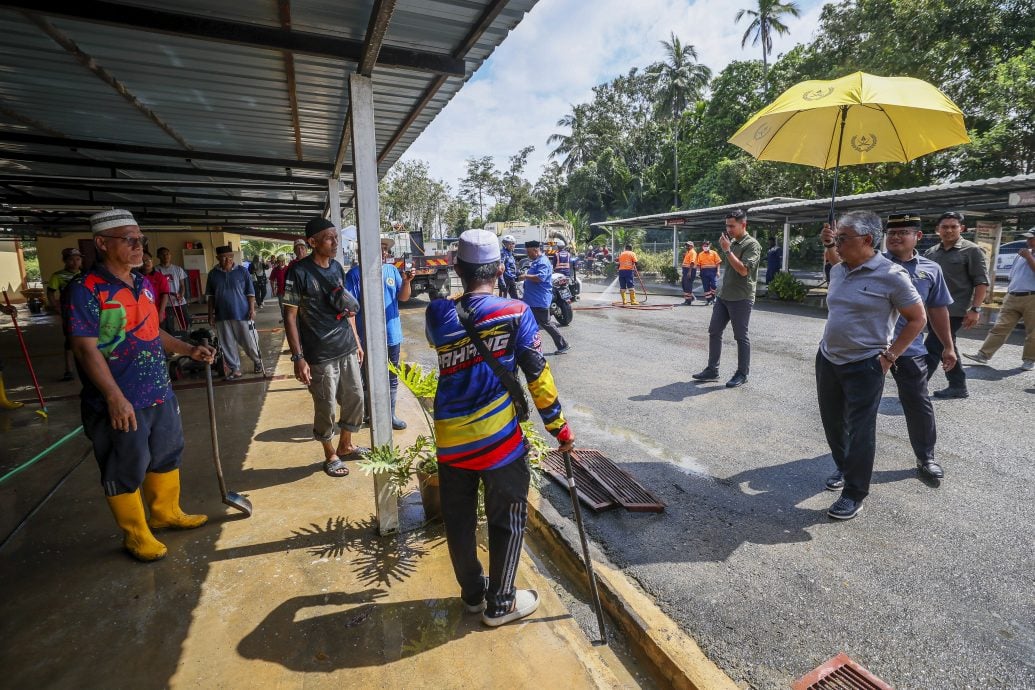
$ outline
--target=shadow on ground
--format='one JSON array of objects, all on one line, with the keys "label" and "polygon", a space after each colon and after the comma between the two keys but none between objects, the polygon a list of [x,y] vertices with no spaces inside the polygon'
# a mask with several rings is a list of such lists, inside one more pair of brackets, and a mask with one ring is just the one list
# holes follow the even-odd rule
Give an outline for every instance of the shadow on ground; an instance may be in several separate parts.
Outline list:
[{"label": "shadow on ground", "polygon": [[724,385],[720,383],[689,381],[687,382],[675,382],[652,389],[649,393],[640,395],[630,396],[627,400],[638,402],[654,401],[671,402],[680,402],[690,398],[725,389]]}]

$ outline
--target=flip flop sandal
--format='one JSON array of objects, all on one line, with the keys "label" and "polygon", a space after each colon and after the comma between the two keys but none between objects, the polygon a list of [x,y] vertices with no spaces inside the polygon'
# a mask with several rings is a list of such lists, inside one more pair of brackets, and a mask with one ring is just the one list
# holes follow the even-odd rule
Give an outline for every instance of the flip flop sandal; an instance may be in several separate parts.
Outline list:
[{"label": "flip flop sandal", "polygon": [[323,469],[326,474],[332,477],[344,477],[349,474],[349,470],[344,462],[341,458],[335,457],[324,462]]},{"label": "flip flop sandal", "polygon": [[360,460],[370,453],[370,448],[356,446],[352,452],[344,456],[340,456],[342,460]]}]

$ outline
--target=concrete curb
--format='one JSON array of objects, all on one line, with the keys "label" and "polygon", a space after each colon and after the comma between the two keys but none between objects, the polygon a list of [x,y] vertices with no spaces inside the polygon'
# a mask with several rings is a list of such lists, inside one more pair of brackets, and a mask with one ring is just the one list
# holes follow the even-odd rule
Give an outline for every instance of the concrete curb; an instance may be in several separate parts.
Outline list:
[{"label": "concrete curb", "polygon": [[[668,687],[690,690],[736,690],[740,687],[706,656],[693,639],[687,635],[638,587],[623,573],[612,565],[605,556],[591,546],[598,588],[604,608],[617,623],[656,679]],[[585,570],[582,563],[581,548],[574,524],[562,517],[536,490],[530,493],[528,527],[538,543],[573,582],[580,583],[587,594]]]}]

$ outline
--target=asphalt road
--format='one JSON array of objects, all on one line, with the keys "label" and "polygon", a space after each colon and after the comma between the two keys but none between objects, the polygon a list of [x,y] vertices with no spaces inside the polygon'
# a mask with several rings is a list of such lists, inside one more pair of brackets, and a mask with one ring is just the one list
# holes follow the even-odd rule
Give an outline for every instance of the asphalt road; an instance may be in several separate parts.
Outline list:
[{"label": "asphalt road", "polygon": [[[665,514],[586,513],[590,535],[611,560],[632,577],[736,680],[756,688],[781,688],[842,650],[899,690],[949,688],[1035,688],[1035,526],[1032,519],[1035,412],[1035,374],[1019,371],[1021,332],[1016,332],[993,360],[994,368],[969,367],[971,398],[935,402],[939,425],[939,455],[947,477],[938,487],[918,479],[893,381],[889,375],[878,423],[878,452],[871,494],[861,515],[845,524],[828,519],[825,512],[837,495],[823,490],[823,479],[834,469],[818,419],[813,364],[826,314],[810,308],[758,303],[752,318],[753,363],[748,385],[729,391],[722,384],[736,366],[731,333],[726,340],[720,383],[697,384],[689,377],[706,365],[708,306],[680,307],[663,311],[579,310],[565,334],[574,347],[569,355],[548,357],[581,448],[596,448],[623,466],[668,504]],[[429,364],[435,360],[421,339],[423,308],[406,309],[407,358]],[[543,491],[562,514],[570,514],[567,494],[552,484]],[[589,287],[579,307],[606,303],[618,296],[594,294]],[[962,351],[976,351],[984,330],[960,340]],[[650,303],[673,304],[677,299],[656,296]]]}]

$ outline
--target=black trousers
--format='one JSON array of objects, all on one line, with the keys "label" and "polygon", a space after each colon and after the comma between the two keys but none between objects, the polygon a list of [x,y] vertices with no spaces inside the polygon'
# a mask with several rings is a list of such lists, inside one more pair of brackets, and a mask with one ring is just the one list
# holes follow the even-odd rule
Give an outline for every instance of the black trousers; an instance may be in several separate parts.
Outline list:
[{"label": "black trousers", "polygon": [[708,368],[717,370],[719,366],[722,348],[722,337],[726,326],[732,322],[734,337],[737,344],[738,362],[737,371],[745,375],[749,375],[751,354],[748,330],[753,304],[752,300],[743,300],[727,301],[717,298],[711,315],[709,327],[709,353]]},{"label": "black trousers", "polygon": [[[480,471],[456,468],[439,464],[441,506],[450,558],[465,603],[476,604],[485,596],[488,616],[498,616],[509,612],[514,603],[516,572],[521,553],[527,514],[527,497],[530,480],[530,471],[525,457],[497,469]],[[478,489],[480,481],[485,487],[484,498],[488,530],[489,574],[487,587],[477,552],[477,513]]]},{"label": "black trousers", "polygon": [[936,427],[934,409],[930,399],[927,383],[928,375],[926,356],[904,357],[898,359],[892,373],[898,387],[899,399],[902,405],[911,446],[919,463],[934,459],[934,451],[936,443]]},{"label": "black trousers", "polygon": [[499,291],[499,295],[502,297],[508,297],[514,299],[519,299],[517,291],[515,278],[509,278],[505,276],[501,276],[498,281]]},{"label": "black trousers", "polygon": [[562,349],[568,346],[567,342],[556,327],[551,323],[550,316],[550,312],[548,307],[531,307],[531,310],[540,329],[546,331],[551,337],[557,349]]},{"label": "black trousers", "polygon": [[[928,382],[940,367],[941,359],[944,348],[934,331],[930,329],[924,343],[928,353],[926,357],[926,375]],[[959,359],[953,368],[945,373],[950,387],[966,389],[966,375],[962,364]],[[952,336],[953,346],[958,356],[959,350],[957,344],[957,333],[962,326],[965,317],[950,317],[950,328]]]},{"label": "black trousers", "polygon": [[694,283],[696,279],[697,270],[696,267],[682,267],[682,273],[681,286],[685,298],[692,300],[693,296],[692,292]]},{"label": "black trousers", "polygon": [[885,379],[878,356],[842,365],[835,365],[818,351],[816,358],[816,376],[818,400],[823,428],[837,469],[844,474],[845,484],[842,495],[860,502],[868,495],[875,454],[876,421]]}]

